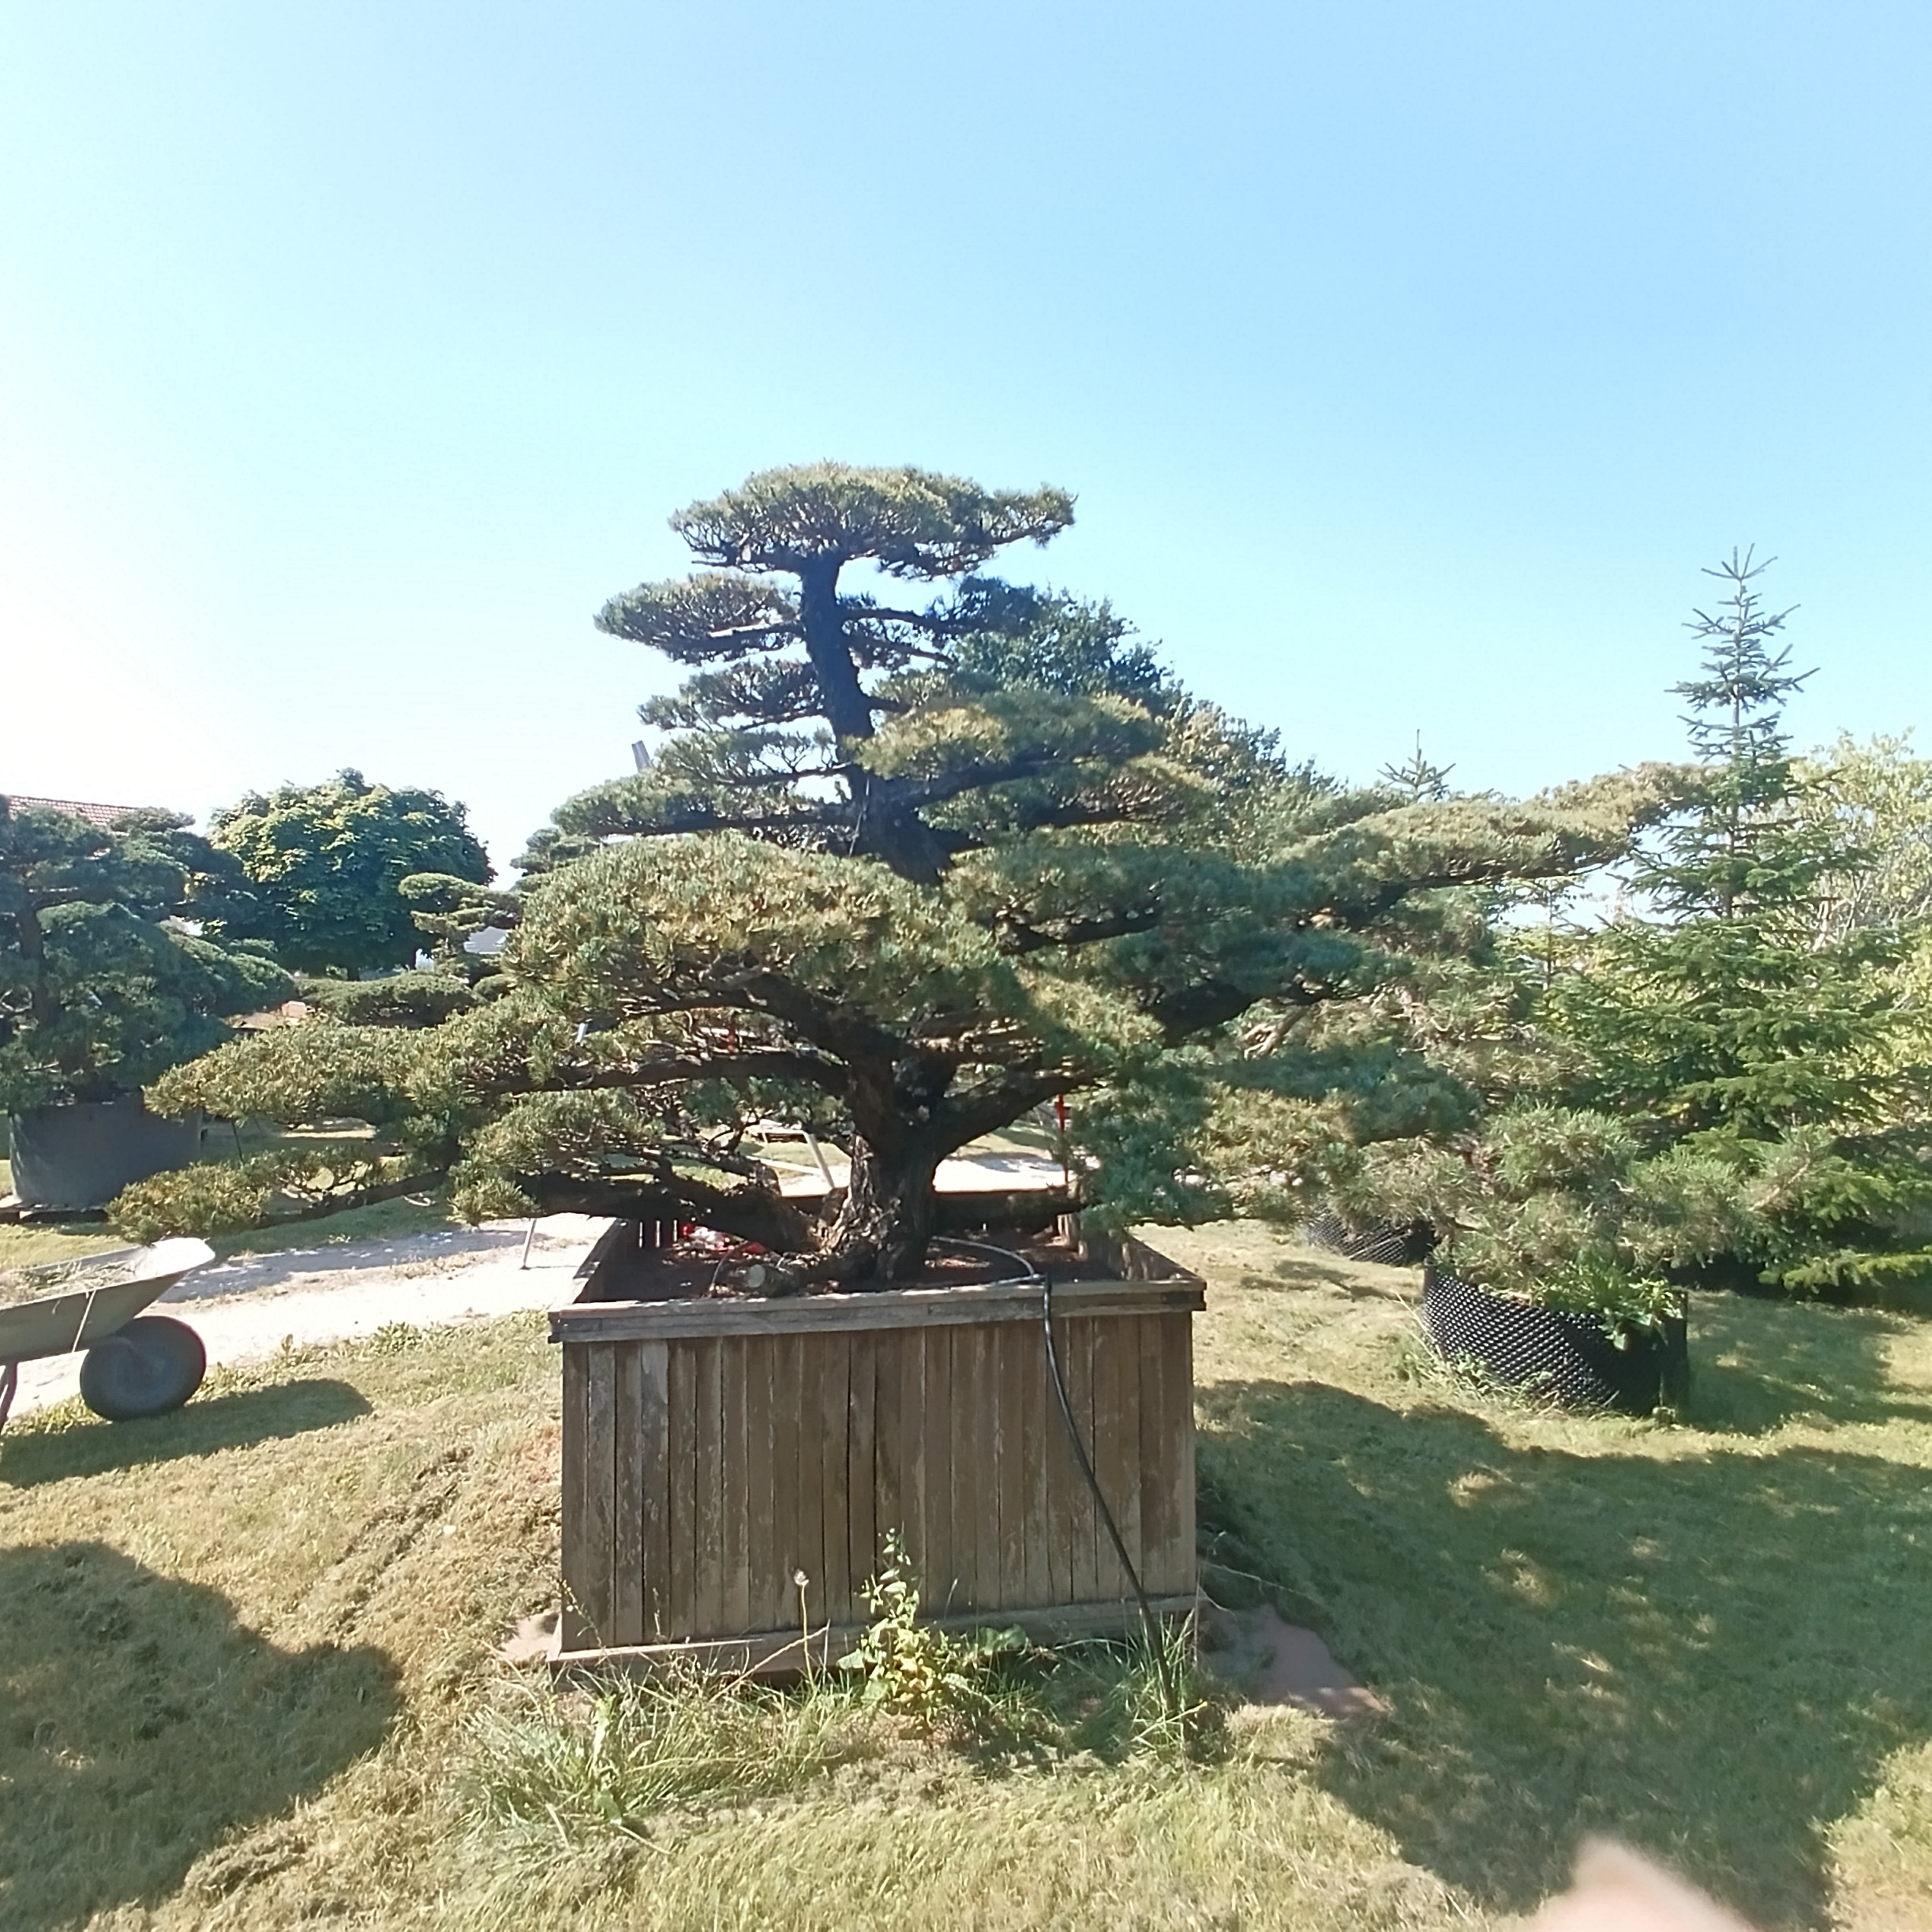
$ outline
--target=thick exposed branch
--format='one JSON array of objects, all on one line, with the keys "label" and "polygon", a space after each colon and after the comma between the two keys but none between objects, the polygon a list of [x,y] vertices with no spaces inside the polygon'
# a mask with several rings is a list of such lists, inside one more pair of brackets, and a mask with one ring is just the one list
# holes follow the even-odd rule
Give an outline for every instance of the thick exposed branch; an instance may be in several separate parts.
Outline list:
[{"label": "thick exposed branch", "polygon": [[1159,923],[1163,914],[1159,903],[1153,903],[1085,919],[1071,919],[1031,924],[1014,914],[1002,914],[995,922],[995,941],[1002,953],[1017,957],[1050,948],[1084,945],[1149,930]]},{"label": "thick exposed branch", "polygon": [[592,1179],[551,1173],[518,1178],[518,1184],[546,1213],[569,1212],[635,1220],[690,1220],[782,1252],[805,1252],[814,1251],[814,1222],[803,1211],[770,1189],[751,1187],[728,1190],[682,1178],[668,1185],[659,1178],[616,1176]]}]

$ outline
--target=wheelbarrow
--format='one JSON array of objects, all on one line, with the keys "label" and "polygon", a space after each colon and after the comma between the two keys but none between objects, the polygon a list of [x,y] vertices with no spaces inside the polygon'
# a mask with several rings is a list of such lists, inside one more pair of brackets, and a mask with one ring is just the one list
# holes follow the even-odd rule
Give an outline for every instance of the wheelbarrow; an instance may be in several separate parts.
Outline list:
[{"label": "wheelbarrow", "polygon": [[[169,1316],[141,1312],[171,1285],[215,1258],[212,1249],[200,1240],[169,1239],[146,1248],[90,1259],[59,1293],[0,1309],[0,1427],[3,1427],[16,1393],[21,1362],[80,1351],[80,1391],[87,1406],[107,1420],[119,1421],[161,1414],[183,1405],[198,1387],[206,1372],[205,1350],[194,1329]],[[87,1278],[90,1267],[98,1279],[90,1284]]]}]

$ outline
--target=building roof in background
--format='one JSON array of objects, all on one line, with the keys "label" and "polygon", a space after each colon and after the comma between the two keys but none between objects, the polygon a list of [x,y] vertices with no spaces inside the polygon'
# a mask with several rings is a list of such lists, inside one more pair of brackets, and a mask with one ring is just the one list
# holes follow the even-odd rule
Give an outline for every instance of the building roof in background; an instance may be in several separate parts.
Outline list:
[{"label": "building roof in background", "polygon": [[106,826],[140,807],[33,796],[18,793],[0,793],[11,807],[55,811],[78,817],[95,826]]}]

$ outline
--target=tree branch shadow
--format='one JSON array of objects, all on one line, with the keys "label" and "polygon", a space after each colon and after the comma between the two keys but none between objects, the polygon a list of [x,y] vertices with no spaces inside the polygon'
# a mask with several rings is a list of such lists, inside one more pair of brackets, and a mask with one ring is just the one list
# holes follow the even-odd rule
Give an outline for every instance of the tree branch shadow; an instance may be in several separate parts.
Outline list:
[{"label": "tree branch shadow", "polygon": [[[241,1829],[286,1813],[382,1741],[400,1707],[396,1669],[380,1649],[322,1644],[289,1652],[243,1625],[219,1592],[161,1575],[99,1542],[75,1542],[0,1552],[0,1922],[24,1932],[51,1932],[118,1905],[153,1904],[178,1889],[196,1863]],[[219,1857],[201,1870],[210,1900],[225,1884]]]},{"label": "tree branch shadow", "polygon": [[1339,1655],[1394,1704],[1393,1718],[1326,1760],[1325,1780],[1356,1812],[1392,1833],[1407,1855],[1496,1910],[1523,1911],[1560,1885],[1580,1836],[1607,1832],[1650,1850],[1767,1926],[1828,1923],[1829,1829],[1874,1791],[1889,1756],[1932,1735],[1932,1685],[1923,1670],[1923,1551],[1932,1533],[1932,1487],[1919,1467],[1800,1445],[1777,1451],[1582,1454],[1511,1443],[1482,1417],[1445,1406],[1398,1410],[1327,1385],[1256,1381],[1204,1389],[1201,1456],[1208,1525],[1281,1587],[1286,1608],[1318,1627]]}]

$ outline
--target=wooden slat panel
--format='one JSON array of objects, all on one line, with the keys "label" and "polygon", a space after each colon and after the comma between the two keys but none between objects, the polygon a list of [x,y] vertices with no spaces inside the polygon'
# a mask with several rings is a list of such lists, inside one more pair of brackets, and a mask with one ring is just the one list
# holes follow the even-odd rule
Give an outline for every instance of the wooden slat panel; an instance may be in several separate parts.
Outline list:
[{"label": "wooden slat panel", "polygon": [[992,1601],[998,1608],[1019,1607],[1027,1603],[1026,1526],[1029,1478],[1025,1432],[1028,1394],[1039,1348],[1037,1339],[1028,1329],[1017,1324],[999,1324],[989,1331],[998,1365],[994,1383],[996,1400],[994,1458],[998,1497],[997,1591]]},{"label": "wooden slat panel", "polygon": [[912,1548],[904,1496],[907,1448],[904,1424],[904,1366],[912,1338],[901,1330],[878,1336],[875,1346],[875,1410],[874,1425],[874,1453],[875,1477],[874,1529],[881,1548],[889,1532],[897,1532],[910,1552]]},{"label": "wooden slat panel", "polygon": [[565,1350],[563,1372],[560,1552],[564,1592],[560,1612],[561,1640],[564,1648],[579,1648],[594,1644],[586,1617],[586,1602],[598,1595],[593,1573],[606,1556],[594,1547],[587,1520],[586,1485],[588,1473],[586,1417],[589,1350]]},{"label": "wooden slat panel", "polygon": [[957,1421],[971,1443],[976,1472],[975,1559],[976,1604],[982,1608],[996,1608],[1002,1601],[1000,1526],[1001,1483],[998,1417],[1000,1402],[1000,1364],[998,1325],[988,1324],[966,1331],[973,1336],[977,1377],[977,1398],[971,1408],[960,1413]]},{"label": "wooden slat panel", "polygon": [[696,1579],[697,1396],[698,1342],[683,1341],[669,1346],[669,1448],[667,1468],[670,1547],[665,1613],[672,1638],[702,1634],[698,1623]]},{"label": "wooden slat panel", "polygon": [[638,1343],[639,1367],[638,1428],[641,1482],[639,1502],[642,1618],[647,1642],[668,1635],[667,1613],[670,1564],[670,1485],[676,1475],[670,1457],[668,1345],[662,1342]]},{"label": "wooden slat panel", "polygon": [[822,1425],[818,1412],[819,1339],[796,1335],[786,1336],[786,1394],[791,1406],[795,1442],[789,1477],[796,1501],[794,1539],[796,1569],[807,1575],[805,1613],[814,1627],[827,1621],[822,1530],[822,1504],[818,1446]]},{"label": "wooden slat panel", "polygon": [[951,1538],[953,1566],[957,1585],[951,1607],[963,1611],[979,1608],[979,1503],[982,1455],[972,1420],[979,1413],[982,1400],[982,1363],[985,1337],[984,1328],[956,1327],[949,1331],[952,1387],[951,1407],[947,1419],[951,1476]]},{"label": "wooden slat panel", "polygon": [[1023,1602],[1030,1608],[1053,1603],[1050,1541],[1053,1531],[1050,1488],[1054,1439],[1061,1433],[1050,1387],[1040,1330],[1035,1326],[1010,1331],[1015,1336],[1024,1338],[1022,1352],[1023,1412],[1022,1440],[1025,1476]]},{"label": "wooden slat panel", "polygon": [[953,1548],[952,1495],[952,1330],[934,1327],[922,1335],[925,1365],[925,1406],[923,1417],[925,1440],[924,1486],[927,1554],[923,1570],[924,1607],[938,1615],[958,1608],[959,1574]]},{"label": "wooden slat panel", "polygon": [[1145,1318],[1138,1324],[1137,1365],[1140,1408],[1140,1447],[1138,1473],[1140,1504],[1143,1583],[1151,1595],[1166,1587],[1173,1570],[1173,1545],[1176,1527],[1172,1511],[1172,1492],[1161,1470],[1171,1432],[1163,1372],[1166,1334],[1160,1318]]},{"label": "wooden slat panel", "polygon": [[859,1620],[856,1612],[848,1550],[849,1512],[848,1503],[848,1410],[850,1395],[850,1337],[841,1332],[812,1338],[808,1360],[815,1364],[823,1581],[822,1612],[835,1623]]},{"label": "wooden slat panel", "polygon": [[927,1519],[926,1338],[920,1331],[908,1331],[897,1336],[896,1344],[900,1376],[900,1493],[902,1526],[912,1563],[923,1586],[929,1586],[932,1574]]},{"label": "wooden slat panel", "polygon": [[876,1381],[878,1342],[872,1335],[854,1335],[851,1339],[847,1443],[848,1555],[849,1580],[859,1616],[868,1615],[860,1593],[878,1567],[878,1528],[876,1520]]},{"label": "wooden slat panel", "polygon": [[586,1580],[588,1588],[578,1606],[587,1625],[598,1634],[597,1642],[606,1644],[613,1624],[612,1564],[616,1540],[614,1517],[616,1365],[612,1350],[592,1350],[588,1363],[585,1402],[583,1522],[586,1547],[590,1556]]},{"label": "wooden slat panel", "polygon": [[640,1432],[642,1403],[642,1342],[627,1342],[611,1346],[614,1371],[612,1587],[610,1642],[624,1645],[642,1643],[645,1637],[643,1520],[644,1447]]},{"label": "wooden slat panel", "polygon": [[754,1628],[751,1616],[749,1517],[751,1504],[748,1437],[747,1356],[757,1342],[750,1338],[729,1338],[719,1342],[721,1373],[720,1565],[722,1607],[721,1634],[743,1634]]},{"label": "wooden slat panel", "polygon": [[[1136,1569],[1143,1567],[1139,1479],[1138,1376],[1137,1317],[1109,1316],[1095,1321],[1096,1354],[1095,1457],[1102,1491]],[[1103,1595],[1119,1597],[1131,1595],[1131,1584],[1112,1541],[1103,1526],[1096,1549]]]},{"label": "wooden slat panel", "polygon": [[[564,1646],[574,1653],[793,1628],[799,1609],[792,1572],[807,1571],[814,1627],[863,1623],[858,1588],[878,1566],[879,1540],[889,1528],[903,1532],[930,1614],[1017,1612],[1122,1601],[1127,1582],[1065,1440],[1035,1321],[1000,1319],[861,1335],[846,1330],[567,1346],[564,1353]],[[1192,1589],[1195,1575],[1191,1317],[1144,1294],[1123,1316],[1091,1299],[1056,1324],[1076,1417],[1105,1493],[1151,1594],[1167,1599]]]},{"label": "wooden slat panel", "polygon": [[1173,1335],[1171,1350],[1180,1388],[1174,1425],[1177,1449],[1172,1458],[1176,1467],[1175,1488],[1181,1516],[1176,1541],[1175,1589],[1193,1589],[1197,1584],[1194,1398],[1192,1320],[1184,1316],[1170,1316],[1163,1322]]},{"label": "wooden slat panel", "polygon": [[777,1460],[772,1428],[774,1380],[783,1338],[765,1338],[747,1342],[744,1368],[747,1471],[747,1557],[748,1569],[748,1630],[767,1631],[780,1627],[785,1618],[785,1580],[790,1574],[777,1526]]},{"label": "wooden slat panel", "polygon": [[[1067,1436],[1058,1395],[1048,1372],[1045,1386],[1045,1453],[1048,1495],[1048,1532],[1046,1554],[1051,1601],[1059,1604],[1073,1601],[1073,1551],[1080,1480]],[[1063,1380],[1071,1376],[1067,1323],[1055,1311],[1054,1326],[1057,1354]]]},{"label": "wooden slat panel", "polygon": [[722,1459],[721,1424],[722,1395],[721,1341],[709,1337],[695,1343],[696,1367],[694,1471],[695,1484],[694,1543],[695,1616],[698,1630],[706,1634],[721,1631],[724,1612]]},{"label": "wooden slat panel", "polygon": [[1183,1437],[1191,1441],[1191,1390],[1177,1345],[1185,1346],[1170,1318],[1160,1318],[1146,1324],[1157,1331],[1154,1348],[1143,1354],[1144,1387],[1151,1383],[1148,1398],[1155,1413],[1151,1445],[1144,1441],[1143,1505],[1151,1551],[1149,1589],[1181,1589],[1193,1574],[1191,1510],[1183,1510],[1183,1480],[1178,1466],[1184,1455]]},{"label": "wooden slat panel", "polygon": [[[1069,1541],[1071,1549],[1071,1601],[1088,1604],[1100,1600],[1096,1537],[1104,1534],[1099,1528],[1090,1486],[1076,1463],[1071,1472],[1073,1503]],[[1064,1325],[1064,1360],[1074,1418],[1091,1464],[1093,1453],[1094,1402],[1094,1319],[1071,1320]]]}]

